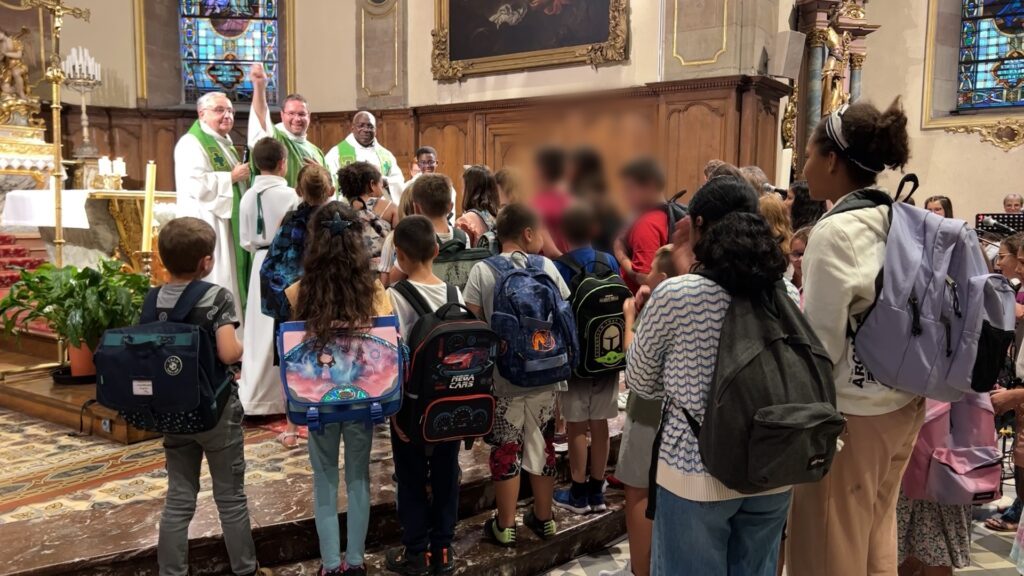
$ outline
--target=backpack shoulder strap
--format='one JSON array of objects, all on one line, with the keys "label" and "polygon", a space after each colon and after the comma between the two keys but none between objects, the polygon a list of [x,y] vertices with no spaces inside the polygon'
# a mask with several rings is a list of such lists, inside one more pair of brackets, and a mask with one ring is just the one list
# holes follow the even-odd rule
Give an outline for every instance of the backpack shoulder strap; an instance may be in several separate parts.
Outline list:
[{"label": "backpack shoulder strap", "polygon": [[157,321],[157,303],[160,287],[152,287],[148,291],[144,301],[140,317],[139,323],[143,324]]},{"label": "backpack shoulder strap", "polygon": [[426,301],[416,288],[407,280],[403,279],[394,285],[394,289],[410,304],[417,315],[421,317],[431,313],[432,311]]},{"label": "backpack shoulder strap", "polygon": [[446,297],[447,303],[456,304],[460,304],[458,288],[454,285],[450,284],[446,284],[447,288],[447,293]]},{"label": "backpack shoulder strap", "polygon": [[460,242],[464,248],[469,248],[469,238],[467,233],[461,229],[456,227],[452,227],[453,236],[453,240]]},{"label": "backpack shoulder strap", "polygon": [[575,258],[570,255],[571,254],[566,253],[559,257],[557,261],[565,265],[576,275],[583,273],[583,268]]},{"label": "backpack shoulder strap", "polygon": [[483,261],[494,270],[497,275],[508,271],[514,267],[510,260],[499,254],[498,255],[492,256]]},{"label": "backpack shoulder strap", "polygon": [[202,298],[214,285],[207,282],[195,280],[189,283],[184,290],[168,317],[168,320],[174,322],[183,322],[187,317],[190,312],[198,303]]},{"label": "backpack shoulder strap", "polygon": [[878,207],[879,206],[891,206],[894,202],[890,196],[880,190],[874,189],[865,189],[854,192],[849,195],[830,211],[825,217],[828,217],[861,209]]}]

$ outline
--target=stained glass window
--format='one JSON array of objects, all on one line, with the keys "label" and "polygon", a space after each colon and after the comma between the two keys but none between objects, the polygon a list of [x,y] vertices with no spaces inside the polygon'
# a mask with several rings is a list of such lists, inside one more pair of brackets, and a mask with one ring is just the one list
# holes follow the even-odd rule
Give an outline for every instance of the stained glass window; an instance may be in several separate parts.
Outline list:
[{"label": "stained glass window", "polygon": [[962,0],[962,20],[958,88],[958,110],[999,108],[1024,105],[1024,0]]},{"label": "stained glass window", "polygon": [[278,0],[180,0],[180,41],[185,102],[193,103],[203,94],[211,92],[225,92],[234,103],[252,102],[253,88],[248,78],[249,69],[253,62],[263,61],[268,75],[268,99],[272,105],[277,102],[279,46]]}]

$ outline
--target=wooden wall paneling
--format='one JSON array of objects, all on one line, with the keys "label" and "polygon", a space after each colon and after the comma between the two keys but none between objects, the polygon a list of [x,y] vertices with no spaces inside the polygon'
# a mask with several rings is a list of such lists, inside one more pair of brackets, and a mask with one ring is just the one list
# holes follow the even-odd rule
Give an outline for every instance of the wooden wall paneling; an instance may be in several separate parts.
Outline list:
[{"label": "wooden wall paneling", "polygon": [[461,209],[464,190],[462,178],[463,166],[476,163],[472,156],[472,141],[470,137],[472,118],[470,113],[447,113],[425,115],[418,118],[417,146],[431,146],[437,150],[439,163],[437,171],[449,177],[457,192],[455,209],[457,214],[461,214]]},{"label": "wooden wall paneling", "polygon": [[144,139],[147,132],[144,128],[145,119],[136,112],[128,110],[112,110],[111,117],[111,157],[122,157],[126,163],[128,176],[124,180],[124,188],[138,190],[143,189],[146,163]]},{"label": "wooden wall paneling", "polygon": [[332,113],[330,114],[315,114],[312,124],[316,131],[315,135],[311,135],[313,142],[321,148],[325,154],[332,148],[346,138],[351,131],[351,113]]},{"label": "wooden wall paneling", "polygon": [[144,150],[145,161],[154,160],[157,166],[157,190],[168,191],[174,190],[176,186],[175,182],[173,154],[177,142],[180,137],[177,118],[167,115],[147,117]]},{"label": "wooden wall paneling", "polygon": [[416,117],[411,109],[385,111],[377,114],[377,137],[396,158],[406,179],[410,178],[411,165],[414,161],[414,155],[417,144]]},{"label": "wooden wall paneling", "polygon": [[661,145],[661,155],[667,178],[667,194],[671,195],[686,188],[691,196],[703,182],[703,167],[710,159],[719,159],[729,162],[736,162],[735,137],[730,127],[737,124],[732,99],[727,93],[718,92],[713,94],[695,92],[672,95],[663,99],[660,109],[661,124],[664,130]]}]

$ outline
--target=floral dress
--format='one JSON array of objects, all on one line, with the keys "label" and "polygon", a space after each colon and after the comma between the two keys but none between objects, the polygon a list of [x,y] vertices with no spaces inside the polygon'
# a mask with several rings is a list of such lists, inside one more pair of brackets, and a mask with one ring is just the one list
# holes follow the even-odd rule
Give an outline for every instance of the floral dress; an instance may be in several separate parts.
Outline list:
[{"label": "floral dress", "polygon": [[927,566],[963,568],[970,565],[971,529],[972,509],[971,505],[946,505],[924,500],[910,500],[901,493],[897,505],[899,557],[900,565],[908,558],[916,558]]}]

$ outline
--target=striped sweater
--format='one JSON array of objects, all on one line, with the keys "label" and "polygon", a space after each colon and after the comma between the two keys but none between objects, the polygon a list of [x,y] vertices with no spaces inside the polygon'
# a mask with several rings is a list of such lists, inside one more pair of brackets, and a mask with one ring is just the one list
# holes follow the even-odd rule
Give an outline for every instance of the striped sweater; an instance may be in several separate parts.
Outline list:
[{"label": "striped sweater", "polygon": [[[711,280],[697,275],[686,275],[664,281],[654,292],[642,312],[638,330],[627,357],[626,382],[628,387],[644,398],[665,400],[665,412],[657,474],[657,484],[679,497],[694,501],[720,501],[750,496],[729,489],[707,472],[701,460],[697,439],[688,425],[683,409],[687,410],[699,421],[703,420],[707,398],[715,371],[719,338],[731,298],[726,290]],[[793,286],[789,285],[791,296],[798,301],[799,295]],[[783,492],[789,488],[784,488],[773,492]]]}]

